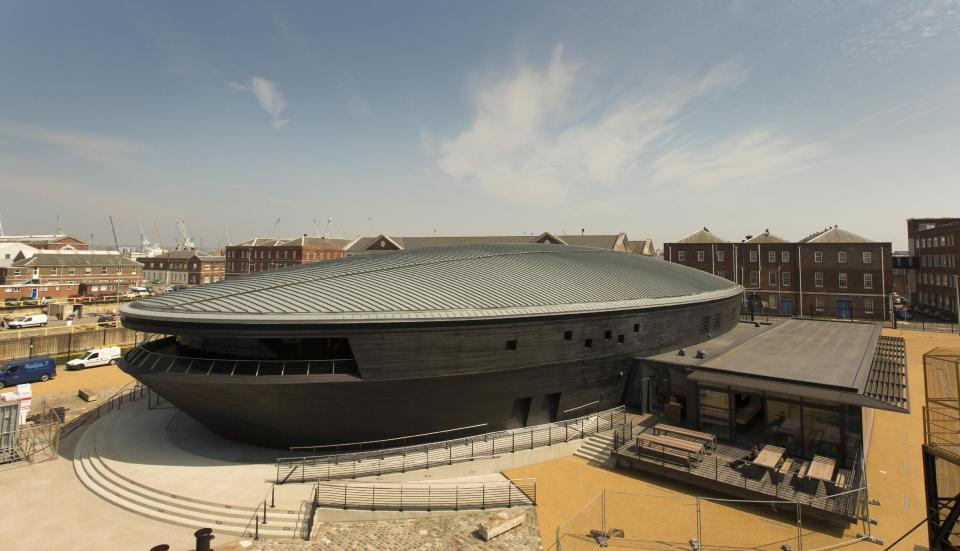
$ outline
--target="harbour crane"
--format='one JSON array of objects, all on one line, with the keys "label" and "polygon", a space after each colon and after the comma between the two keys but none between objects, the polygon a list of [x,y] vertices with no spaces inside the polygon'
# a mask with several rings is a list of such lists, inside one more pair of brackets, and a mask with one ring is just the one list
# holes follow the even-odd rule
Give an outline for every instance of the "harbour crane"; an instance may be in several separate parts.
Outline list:
[{"label": "harbour crane", "polygon": [[157,245],[161,248],[163,248],[163,246],[161,236],[158,225],[156,221],[154,221],[154,225],[156,240]]},{"label": "harbour crane", "polygon": [[232,241],[230,237],[226,226],[224,226],[223,230],[224,238],[226,246],[231,246],[233,245]]},{"label": "harbour crane", "polygon": [[4,236],[4,233],[2,223],[2,216],[0,216],[0,236]]},{"label": "harbour crane", "polygon": [[187,230],[185,223],[181,217],[177,217],[177,222],[178,230],[182,239],[178,244],[178,250],[188,250],[197,249]]},{"label": "harbour crane", "polygon": [[279,217],[278,217],[273,226],[271,237],[271,239],[277,239],[277,234],[281,218]]},{"label": "harbour crane", "polygon": [[333,217],[329,217],[324,231],[321,237],[325,239],[328,238],[330,233],[332,224],[334,220],[334,218]]}]

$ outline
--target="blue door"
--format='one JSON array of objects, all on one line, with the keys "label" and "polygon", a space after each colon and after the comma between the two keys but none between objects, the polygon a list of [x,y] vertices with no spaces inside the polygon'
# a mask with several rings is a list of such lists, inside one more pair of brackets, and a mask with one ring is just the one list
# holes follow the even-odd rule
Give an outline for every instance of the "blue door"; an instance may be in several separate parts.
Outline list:
[{"label": "blue door", "polygon": [[39,298],[38,297],[38,289],[39,288],[35,287],[33,288],[32,289],[32,293],[31,295],[33,299]]},{"label": "blue door", "polygon": [[853,301],[850,299],[837,299],[836,302],[836,318],[841,319],[852,319],[853,309]]},{"label": "blue door", "polygon": [[790,317],[794,316],[794,299],[781,299],[781,315],[786,317]]}]

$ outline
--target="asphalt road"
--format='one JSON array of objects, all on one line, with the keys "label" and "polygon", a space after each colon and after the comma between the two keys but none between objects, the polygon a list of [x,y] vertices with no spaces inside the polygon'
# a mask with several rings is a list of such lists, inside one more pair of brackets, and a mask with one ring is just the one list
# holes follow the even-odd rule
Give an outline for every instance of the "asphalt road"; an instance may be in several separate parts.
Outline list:
[{"label": "asphalt road", "polygon": [[0,331],[0,339],[19,338],[26,338],[32,336],[54,335],[59,334],[66,334],[72,331],[76,331],[80,328],[85,331],[92,330],[96,328],[98,318],[100,314],[93,316],[84,317],[78,320],[73,320],[73,327],[67,326],[67,321],[55,320],[50,320],[48,324],[45,328],[39,327],[20,330],[3,327]]}]

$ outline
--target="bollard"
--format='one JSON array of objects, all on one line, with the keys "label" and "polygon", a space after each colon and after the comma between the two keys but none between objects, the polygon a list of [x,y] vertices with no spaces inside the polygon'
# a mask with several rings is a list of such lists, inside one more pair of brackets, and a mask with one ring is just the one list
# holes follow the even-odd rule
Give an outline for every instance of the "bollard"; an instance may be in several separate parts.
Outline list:
[{"label": "bollard", "polygon": [[211,551],[210,542],[214,537],[212,529],[208,528],[203,528],[198,530],[194,534],[196,541],[196,551]]}]

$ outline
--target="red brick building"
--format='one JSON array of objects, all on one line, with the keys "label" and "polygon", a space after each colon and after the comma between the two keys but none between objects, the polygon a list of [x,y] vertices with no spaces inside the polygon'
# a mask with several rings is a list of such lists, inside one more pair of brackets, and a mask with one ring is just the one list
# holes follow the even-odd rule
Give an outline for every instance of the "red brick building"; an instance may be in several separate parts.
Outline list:
[{"label": "red brick building", "polygon": [[225,273],[227,277],[284,267],[340,258],[346,255],[346,250],[357,240],[333,239],[321,237],[309,237],[305,235],[294,239],[284,240],[257,238],[235,245],[227,246],[225,252]]},{"label": "red brick building", "polygon": [[767,312],[789,316],[796,315],[879,320],[888,318],[888,296],[892,289],[891,242],[879,243],[833,226],[798,241],[790,241],[766,231],[736,243],[718,237],[705,228],[680,240],[664,245],[664,259],[712,273],[743,285],[746,297],[757,296]]},{"label": "red brick building", "polygon": [[67,297],[71,295],[104,296],[127,292],[130,286],[139,285],[142,281],[142,264],[117,253],[105,251],[41,251],[31,257],[19,260],[4,268],[0,268],[0,282],[3,298],[15,298],[31,296],[35,298],[50,297]]},{"label": "red brick building", "polygon": [[140,261],[144,266],[144,280],[149,283],[162,284],[175,284],[200,285],[219,281],[225,278],[225,257],[213,255],[197,250],[182,250],[178,251],[169,251],[154,257],[141,257]]},{"label": "red brick building", "polygon": [[909,251],[914,260],[912,264],[916,289],[911,295],[911,304],[919,312],[953,320],[957,320],[957,288],[960,271],[958,260],[960,253],[960,218],[925,218],[908,220]]}]

